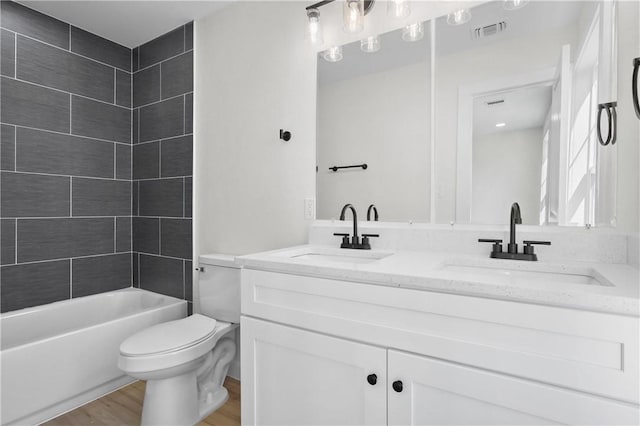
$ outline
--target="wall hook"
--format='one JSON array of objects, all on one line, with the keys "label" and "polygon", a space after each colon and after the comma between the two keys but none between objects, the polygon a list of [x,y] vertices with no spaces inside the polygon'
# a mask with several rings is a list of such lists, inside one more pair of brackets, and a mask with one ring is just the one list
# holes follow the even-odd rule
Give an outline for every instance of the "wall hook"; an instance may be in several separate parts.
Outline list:
[{"label": "wall hook", "polygon": [[289,141],[291,138],[291,132],[280,129],[280,139],[284,140],[285,141]]}]

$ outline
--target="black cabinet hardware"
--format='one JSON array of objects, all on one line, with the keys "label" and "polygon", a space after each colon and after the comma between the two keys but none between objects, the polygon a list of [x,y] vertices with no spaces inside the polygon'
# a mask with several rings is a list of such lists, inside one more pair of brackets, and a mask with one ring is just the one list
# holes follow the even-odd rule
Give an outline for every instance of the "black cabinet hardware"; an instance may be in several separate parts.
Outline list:
[{"label": "black cabinet hardware", "polygon": [[632,99],[636,115],[640,120],[640,107],[638,87],[638,77],[640,66],[640,57],[638,57],[633,59],[633,63],[632,86]]},{"label": "black cabinet hardware", "polygon": [[[617,102],[611,102],[598,105],[597,123],[597,136],[598,140],[601,145],[606,146],[610,144],[613,145],[616,143],[617,135],[617,115],[616,110]],[[608,128],[606,141],[602,136],[601,123],[601,118],[603,110],[606,111],[607,116]]]},{"label": "black cabinet hardware", "polygon": [[291,132],[280,129],[280,139],[284,140],[285,141],[289,141],[291,138]]},{"label": "black cabinet hardware", "polygon": [[376,385],[377,381],[377,375],[375,374],[369,374],[367,377],[367,381],[371,386]]},{"label": "black cabinet hardware", "polygon": [[365,171],[368,167],[369,166],[365,163],[362,164],[346,166],[335,166],[329,167],[329,170],[336,172],[340,169],[357,168],[361,168]]},{"label": "black cabinet hardware", "polygon": [[393,382],[392,386],[394,390],[395,391],[399,393],[403,391],[403,382],[399,380]]}]

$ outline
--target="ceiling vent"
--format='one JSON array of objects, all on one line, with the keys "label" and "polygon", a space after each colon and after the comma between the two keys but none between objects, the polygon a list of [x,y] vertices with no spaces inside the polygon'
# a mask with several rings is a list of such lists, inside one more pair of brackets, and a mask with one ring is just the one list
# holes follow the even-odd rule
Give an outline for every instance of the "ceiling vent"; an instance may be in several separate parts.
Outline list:
[{"label": "ceiling vent", "polygon": [[488,37],[494,36],[506,30],[507,26],[506,21],[502,21],[497,23],[485,26],[478,27],[472,30],[472,38],[477,39],[482,39]]}]

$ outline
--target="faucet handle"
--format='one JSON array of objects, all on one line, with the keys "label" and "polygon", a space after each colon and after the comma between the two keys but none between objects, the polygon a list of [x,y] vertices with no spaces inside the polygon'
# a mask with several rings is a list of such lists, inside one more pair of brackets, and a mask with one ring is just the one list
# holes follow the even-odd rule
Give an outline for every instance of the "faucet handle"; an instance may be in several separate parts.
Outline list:
[{"label": "faucet handle", "polygon": [[501,253],[502,251],[502,239],[478,239],[478,242],[492,243],[493,244],[492,248],[492,252],[495,253]]},{"label": "faucet handle", "polygon": [[349,239],[349,235],[351,234],[345,233],[335,233],[332,235],[337,236],[341,236],[342,238],[341,248],[350,248],[352,247],[350,242]]},{"label": "faucet handle", "polygon": [[524,240],[523,243],[525,246],[523,249],[523,253],[533,255],[534,253],[534,249],[533,245],[551,245],[551,241],[540,241],[528,240]]},{"label": "faucet handle", "polygon": [[369,238],[374,237],[379,237],[379,234],[362,234],[362,241],[361,245],[363,249],[371,249]]}]

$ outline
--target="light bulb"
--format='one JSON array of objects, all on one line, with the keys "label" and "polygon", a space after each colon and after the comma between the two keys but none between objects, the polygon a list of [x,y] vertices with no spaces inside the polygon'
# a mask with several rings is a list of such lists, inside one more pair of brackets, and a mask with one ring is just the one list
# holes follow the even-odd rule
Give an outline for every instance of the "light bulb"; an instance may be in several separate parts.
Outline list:
[{"label": "light bulb", "polygon": [[468,22],[471,18],[471,14],[469,9],[461,9],[447,15],[447,23],[452,26],[461,25]]},{"label": "light bulb", "polygon": [[530,0],[504,0],[503,4],[503,8],[506,10],[516,10],[521,8],[527,5],[529,1]]},{"label": "light bulb", "polygon": [[424,31],[423,22],[412,24],[405,27],[402,32],[402,39],[408,42],[412,42],[420,40],[424,37]]},{"label": "light bulb", "polygon": [[387,14],[394,18],[405,18],[409,16],[411,11],[410,12],[409,0],[389,0],[387,7]]},{"label": "light bulb", "polygon": [[342,51],[342,47],[340,46],[333,46],[326,50],[322,53],[323,59],[329,62],[337,62],[343,59]]},{"label": "light bulb", "polygon": [[314,46],[320,46],[323,42],[323,36],[321,24],[319,18],[320,14],[317,9],[309,9],[307,12],[308,19],[308,23],[305,35],[310,44]]},{"label": "light bulb", "polygon": [[345,0],[343,8],[343,17],[344,25],[343,30],[348,33],[356,33],[361,32],[364,28],[364,0]]},{"label": "light bulb", "polygon": [[373,53],[379,51],[381,46],[380,45],[380,38],[377,36],[370,36],[360,41],[362,42],[361,43],[361,50],[364,52],[369,53]]}]

